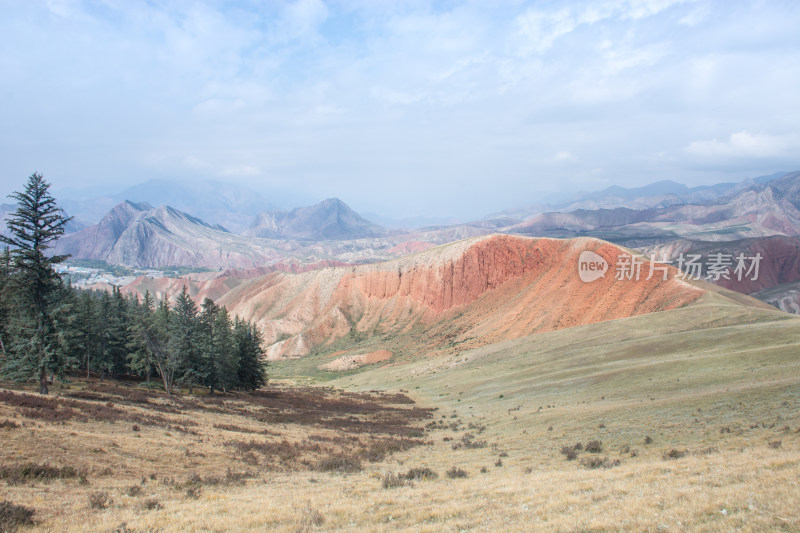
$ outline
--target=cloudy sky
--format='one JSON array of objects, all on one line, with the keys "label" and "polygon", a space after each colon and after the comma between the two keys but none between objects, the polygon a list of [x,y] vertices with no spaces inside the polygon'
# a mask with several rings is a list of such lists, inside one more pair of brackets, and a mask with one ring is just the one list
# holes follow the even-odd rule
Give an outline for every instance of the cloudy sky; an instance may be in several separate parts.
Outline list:
[{"label": "cloudy sky", "polygon": [[736,180],[800,167],[800,1],[596,0],[586,2],[329,0],[206,2],[111,0],[0,0],[0,194],[9,194],[37,169],[57,188],[91,188],[110,192],[152,178],[229,180],[262,191],[293,190],[315,200],[336,195],[360,210],[399,216],[427,214],[467,217],[539,201],[546,194],[618,185],[636,186],[667,178],[692,185]]}]

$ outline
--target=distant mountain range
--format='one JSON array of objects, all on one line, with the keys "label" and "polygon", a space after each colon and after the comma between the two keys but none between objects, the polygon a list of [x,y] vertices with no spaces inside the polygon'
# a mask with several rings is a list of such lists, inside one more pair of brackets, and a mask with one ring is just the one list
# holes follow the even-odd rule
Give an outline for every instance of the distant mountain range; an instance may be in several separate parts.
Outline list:
[{"label": "distant mountain range", "polygon": [[59,200],[59,204],[67,213],[88,224],[95,223],[118,204],[125,201],[155,205],[168,205],[176,209],[187,212],[212,224],[221,226],[232,232],[239,233],[245,230],[252,222],[254,217],[264,210],[276,209],[275,205],[256,192],[238,185],[207,180],[202,180],[190,183],[159,179],[153,179],[126,189],[119,193],[86,200],[65,199]]},{"label": "distant mountain range", "polygon": [[111,264],[142,267],[179,266],[218,268],[250,268],[281,259],[283,255],[265,243],[229,232],[219,225],[211,225],[193,216],[168,206],[154,208],[149,204],[126,201],[115,207],[97,224],[65,236],[59,240],[55,248],[58,253],[71,254],[74,258],[103,260]]},{"label": "distant mountain range", "polygon": [[516,220],[520,222],[535,215],[550,212],[572,212],[580,209],[587,210],[626,208],[638,210],[656,208],[663,208],[677,205],[713,203],[740,190],[768,182],[777,178],[784,176],[787,172],[779,172],[773,174],[745,180],[738,183],[722,183],[713,185],[691,187],[669,180],[658,181],[641,187],[629,188],[614,186],[598,191],[578,193],[569,197],[554,201],[506,210],[489,216],[487,220],[497,219]]},{"label": "distant mountain range", "polygon": [[[800,234],[800,171],[757,179],[744,183],[690,188],[667,180],[636,189],[608,188],[589,200],[578,195],[570,205],[629,205],[542,213],[521,220],[509,214],[469,223],[407,231],[386,229],[365,219],[336,197],[316,204],[287,211],[268,209],[254,214],[241,234],[172,206],[153,207],[151,203],[124,201],[113,207],[97,224],[65,236],[58,242],[55,252],[70,254],[75,258],[103,260],[111,264],[140,267],[202,267],[224,270],[227,277],[236,276],[235,271],[247,269],[251,272],[291,269],[298,272],[315,265],[352,264],[375,262],[421,252],[435,246],[494,233],[563,238],[594,237],[625,246],[673,254],[691,250],[715,251],[736,250],[769,254],[761,284],[742,286],[721,283],[728,288],[759,296],[787,310],[800,309],[800,270],[796,259]],[[241,205],[250,212],[261,205],[260,199],[246,199],[238,193],[220,197],[222,213]],[[164,185],[163,196],[182,195],[182,189]],[[194,191],[200,196],[222,192],[212,187],[204,192]],[[213,212],[214,203],[198,203],[200,207]],[[12,206],[2,205],[0,215],[10,212]],[[784,286],[789,293],[775,289]]]},{"label": "distant mountain range", "polygon": [[506,227],[504,231],[529,235],[559,237],[591,236],[634,247],[683,238],[713,241],[727,241],[750,237],[760,237],[772,235],[800,235],[800,172],[793,172],[762,184],[753,184],[747,187],[737,187],[727,195],[712,201],[639,209],[620,207],[612,209],[580,209],[568,212],[554,212],[537,215],[523,222]]},{"label": "distant mountain range", "polygon": [[225,269],[251,269],[277,264],[311,264],[372,262],[402,255],[405,250],[418,249],[484,233],[461,228],[447,228],[437,231],[409,234],[388,230],[366,221],[340,200],[330,199],[316,205],[293,210],[289,212],[275,211],[262,213],[245,235],[233,233],[218,224],[210,224],[199,218],[169,206],[154,207],[148,203],[125,201],[111,209],[97,224],[65,236],[59,240],[54,250],[58,253],[69,254],[76,259],[93,259],[120,265],[145,268],[171,266],[179,267]]},{"label": "distant mountain range", "polygon": [[331,198],[312,206],[296,208],[290,211],[266,211],[259,214],[244,234],[249,236],[273,239],[321,240],[343,240],[381,237],[387,235],[387,230],[364,219],[338,198]]},{"label": "distant mountain range", "polygon": [[[247,229],[240,235],[221,224],[210,222],[173,206],[154,207],[146,202],[125,201],[110,210],[98,224],[63,238],[58,250],[78,258],[101,259],[111,263],[133,266],[203,266],[213,268],[249,268],[284,260],[317,262],[331,260],[348,263],[379,260],[394,256],[394,251],[413,249],[491,233],[505,233],[562,238],[591,236],[631,247],[649,246],[679,239],[722,241],[778,235],[800,236],[800,172],[794,172],[760,183],[689,188],[673,182],[662,182],[638,189],[609,188],[598,197],[640,205],[654,193],[683,191],[684,197],[726,194],[715,200],[639,209],[627,207],[605,208],[543,213],[522,221],[510,216],[451,226],[443,226],[411,231],[389,230],[366,220],[339,199],[329,199],[315,205],[286,211],[266,210],[254,215]],[[221,197],[220,204],[226,211],[242,204],[253,210],[261,202],[245,200],[239,193]],[[182,189],[165,186],[163,195],[181,194]],[[214,205],[200,202],[199,207],[209,209]]]}]

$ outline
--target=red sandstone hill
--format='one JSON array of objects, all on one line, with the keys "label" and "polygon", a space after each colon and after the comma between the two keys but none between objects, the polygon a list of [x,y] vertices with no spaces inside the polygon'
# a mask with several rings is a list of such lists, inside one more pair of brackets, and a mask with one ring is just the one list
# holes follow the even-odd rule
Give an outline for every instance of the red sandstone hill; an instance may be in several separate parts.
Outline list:
[{"label": "red sandstone hill", "polygon": [[[270,360],[368,342],[377,349],[423,354],[433,351],[473,347],[535,333],[660,311],[687,305],[701,297],[706,290],[674,278],[674,268],[666,281],[660,273],[647,280],[646,264],[639,280],[614,280],[616,258],[626,250],[606,242],[588,238],[564,240],[496,235],[457,242],[391,261],[345,268],[328,268],[300,274],[277,272],[239,284],[218,301],[232,312],[257,321],[264,332]],[[610,267],[604,278],[586,284],[578,277],[578,257],[587,249],[605,258]]]}]

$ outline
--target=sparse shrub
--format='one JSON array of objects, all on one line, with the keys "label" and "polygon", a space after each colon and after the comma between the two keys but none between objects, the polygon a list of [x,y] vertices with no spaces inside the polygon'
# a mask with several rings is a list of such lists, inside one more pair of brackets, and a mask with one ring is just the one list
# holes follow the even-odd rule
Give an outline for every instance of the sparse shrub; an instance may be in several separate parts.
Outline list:
[{"label": "sparse shrub", "polygon": [[454,466],[446,472],[446,476],[451,479],[466,478],[468,477],[468,473],[464,470],[460,468]]},{"label": "sparse shrub", "polygon": [[113,503],[112,499],[108,493],[104,491],[101,491],[90,494],[88,498],[90,509],[101,510],[105,509]]},{"label": "sparse shrub", "polygon": [[671,449],[663,455],[663,459],[667,460],[671,460],[683,458],[687,455],[687,451],[683,450]]},{"label": "sparse shrub", "polygon": [[498,467],[502,467],[503,465],[502,459],[498,459],[495,463],[495,466]]},{"label": "sparse shrub", "polygon": [[508,457],[508,453],[504,451],[502,452],[500,452],[499,457],[503,458],[504,457]]},{"label": "sparse shrub", "polygon": [[410,469],[403,477],[408,480],[418,481],[421,480],[430,480],[438,478],[438,474],[429,468],[425,467],[416,467]]},{"label": "sparse shrub", "polygon": [[141,494],[142,490],[142,489],[140,485],[133,485],[129,487],[128,487],[126,491],[127,495],[133,497],[139,496]]},{"label": "sparse shrub", "polygon": [[488,471],[487,467],[483,466],[482,466],[480,470],[480,473],[487,473]]},{"label": "sparse shrub", "polygon": [[615,467],[620,465],[620,461],[617,459],[612,460],[607,457],[602,458],[595,456],[589,456],[581,459],[580,464],[586,468],[593,469],[604,468],[608,469],[609,468]]},{"label": "sparse shrub", "polygon": [[533,472],[533,468],[529,466],[525,468],[524,471],[525,474],[531,474]]},{"label": "sparse shrub", "polygon": [[578,457],[578,453],[575,448],[570,446],[565,445],[561,447],[560,453],[569,461],[574,460]]},{"label": "sparse shrub", "polygon": [[69,466],[61,467],[54,467],[46,464],[24,463],[22,464],[0,468],[0,479],[6,480],[8,484],[17,484],[32,481],[46,482],[58,479],[67,479],[81,476],[85,478],[85,473],[81,473],[73,467]]},{"label": "sparse shrub", "polygon": [[393,473],[386,473],[382,478],[382,485],[384,489],[396,488],[397,487],[405,486],[407,482],[402,476],[396,475]]},{"label": "sparse shrub", "polygon": [[579,451],[583,450],[583,444],[580,442],[578,442],[573,446],[574,450]]},{"label": "sparse shrub", "polygon": [[453,444],[453,449],[457,449],[463,446],[464,448],[471,449],[475,449],[484,448],[488,446],[487,441],[479,441],[475,440],[475,436],[470,433],[466,433],[462,436],[461,443]]},{"label": "sparse shrub", "polygon": [[193,485],[187,488],[185,492],[186,496],[191,499],[198,499],[203,489],[199,486]]},{"label": "sparse shrub", "polygon": [[782,446],[782,441],[780,440],[776,440],[778,441],[772,441],[768,443],[769,448],[774,449],[780,449]]},{"label": "sparse shrub", "polygon": [[598,426],[599,429],[604,429],[606,427],[605,424],[601,423]]},{"label": "sparse shrub", "polygon": [[8,501],[2,500],[0,503],[0,531],[9,532],[15,532],[21,526],[34,525],[33,515],[35,514],[35,509],[26,507],[22,505],[18,505]]},{"label": "sparse shrub", "polygon": [[148,498],[140,503],[139,507],[140,509],[149,511],[152,510],[157,510],[163,508],[162,504],[158,500],[154,498]]},{"label": "sparse shrub", "polygon": [[731,431],[730,427],[725,426],[727,427],[722,427],[720,430],[720,434],[730,434],[731,432]]},{"label": "sparse shrub", "polygon": [[312,526],[318,527],[323,525],[325,521],[324,517],[318,510],[311,507],[310,503],[309,501],[303,511],[301,519],[301,528],[308,528]]},{"label": "sparse shrub", "polygon": [[245,452],[241,457],[241,459],[244,463],[249,465],[254,466],[259,464],[259,460],[255,453],[251,452]]},{"label": "sparse shrub", "polygon": [[631,453],[630,452],[630,446],[626,444],[627,445],[623,445],[620,449],[620,453],[625,454]]},{"label": "sparse shrub", "polygon": [[362,465],[359,458],[342,454],[334,454],[321,459],[314,465],[314,470],[326,472],[331,472],[354,473],[362,470]]},{"label": "sparse shrub", "polygon": [[134,424],[132,426],[132,431],[137,432],[141,431],[140,425]]},{"label": "sparse shrub", "polygon": [[645,437],[644,441],[644,445],[649,445],[653,443],[653,439],[649,435]]},{"label": "sparse shrub", "polygon": [[585,451],[589,453],[601,453],[603,450],[603,446],[601,441],[597,440],[592,440],[587,443],[585,447]]},{"label": "sparse shrub", "polygon": [[638,450],[634,449],[630,452],[630,457],[635,458],[636,456],[637,458],[639,454]]},{"label": "sparse shrub", "polygon": [[708,447],[694,452],[695,455],[709,455],[717,452],[719,450],[715,447]]},{"label": "sparse shrub", "polygon": [[16,429],[22,427],[17,423],[11,420],[2,420],[4,421],[0,421],[0,429]]}]

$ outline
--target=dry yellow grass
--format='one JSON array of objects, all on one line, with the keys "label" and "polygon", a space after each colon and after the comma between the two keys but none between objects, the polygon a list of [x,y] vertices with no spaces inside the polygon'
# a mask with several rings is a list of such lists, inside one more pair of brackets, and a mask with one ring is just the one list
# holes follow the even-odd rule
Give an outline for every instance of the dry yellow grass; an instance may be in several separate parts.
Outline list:
[{"label": "dry yellow grass", "polygon": [[[257,464],[225,443],[234,440],[303,442],[313,435],[336,438],[341,431],[294,423],[256,423],[236,400],[217,410],[202,409],[160,414],[190,432],[146,426],[135,432],[129,422],[66,421],[62,425],[26,418],[22,409],[0,403],[0,418],[23,426],[0,429],[0,466],[30,461],[87,468],[88,486],[77,478],[11,485],[0,482],[0,498],[36,508],[37,531],[113,531],[125,523],[125,531],[608,531],[727,531],[800,530],[800,320],[784,314],[710,303],[700,306],[536,336],[440,359],[411,361],[340,377],[333,384],[348,390],[406,390],[422,406],[439,408],[425,437],[434,444],[399,451],[352,474],[312,471],[298,461],[281,462],[256,453]],[[414,467],[429,467],[439,478],[383,489],[382,477],[389,473],[401,474]],[[560,448],[597,439],[604,444],[600,455],[581,451],[577,460],[567,461]],[[595,455],[621,461],[612,468],[587,469],[579,460]],[[89,495],[105,490],[114,501],[105,509],[90,508]],[[225,480],[228,469],[251,474],[243,483]],[[444,473],[453,466],[463,468],[470,477],[450,480]],[[128,413],[155,413],[148,406],[117,404]],[[486,441],[485,447],[463,447],[465,432],[474,435],[468,442]],[[672,450],[687,452],[683,458],[664,458]],[[157,500],[162,508],[143,508],[149,499]],[[289,377],[292,366],[272,369]],[[188,482],[195,473],[199,483]]]}]

